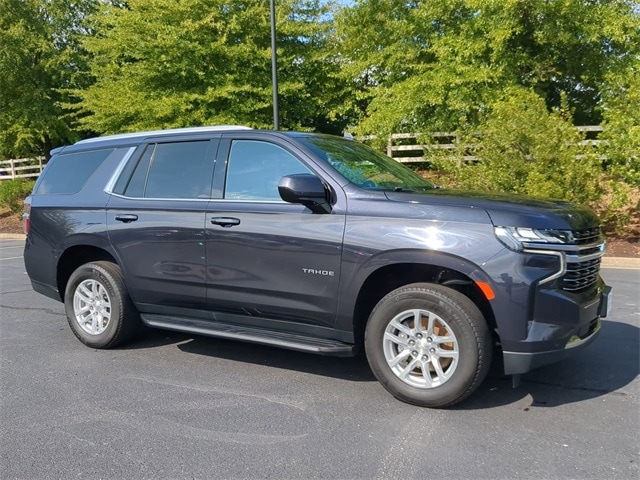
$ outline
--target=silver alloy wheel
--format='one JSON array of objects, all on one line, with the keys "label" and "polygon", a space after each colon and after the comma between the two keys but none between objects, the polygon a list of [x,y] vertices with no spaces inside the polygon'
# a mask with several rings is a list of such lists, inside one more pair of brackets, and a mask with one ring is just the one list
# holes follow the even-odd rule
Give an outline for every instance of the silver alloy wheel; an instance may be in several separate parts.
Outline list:
[{"label": "silver alloy wheel", "polygon": [[412,386],[425,389],[433,388],[443,384],[452,377],[458,364],[459,352],[458,341],[453,331],[446,321],[436,314],[422,309],[413,309],[404,311],[394,317],[386,327],[383,339],[383,345],[384,355],[388,365],[395,375],[404,382]]},{"label": "silver alloy wheel", "polygon": [[110,298],[106,289],[100,282],[92,279],[87,279],[78,284],[74,292],[73,307],[76,321],[83,331],[91,335],[98,335],[104,332],[108,325],[111,318],[111,303]]}]

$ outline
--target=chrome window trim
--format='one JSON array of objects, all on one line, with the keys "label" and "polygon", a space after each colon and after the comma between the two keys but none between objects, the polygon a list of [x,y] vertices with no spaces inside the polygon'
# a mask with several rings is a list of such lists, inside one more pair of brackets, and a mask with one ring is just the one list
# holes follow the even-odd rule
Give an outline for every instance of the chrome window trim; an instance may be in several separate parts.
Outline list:
[{"label": "chrome window trim", "polygon": [[190,201],[205,202],[236,203],[255,203],[266,204],[289,205],[297,205],[295,204],[283,201],[249,200],[236,200],[213,198],[183,198],[161,197],[132,197],[121,194],[109,192],[114,196],[124,199],[136,200],[161,201]]},{"label": "chrome window trim", "polygon": [[128,151],[125,154],[121,160],[118,166],[105,186],[104,191],[109,194],[113,194],[113,189],[117,181],[128,161],[130,159],[137,147],[129,147]]},{"label": "chrome window trim", "polygon": [[294,204],[280,200],[261,200],[239,199],[219,199],[211,199],[212,202],[235,203],[250,203],[273,204],[279,204],[294,205]]},{"label": "chrome window trim", "polygon": [[200,202],[207,202],[211,201],[211,198],[182,198],[160,197],[131,197],[116,193],[112,193],[113,196],[118,197],[123,199],[136,200],[141,201],[139,200],[148,201],[172,201],[195,202],[193,201]]}]

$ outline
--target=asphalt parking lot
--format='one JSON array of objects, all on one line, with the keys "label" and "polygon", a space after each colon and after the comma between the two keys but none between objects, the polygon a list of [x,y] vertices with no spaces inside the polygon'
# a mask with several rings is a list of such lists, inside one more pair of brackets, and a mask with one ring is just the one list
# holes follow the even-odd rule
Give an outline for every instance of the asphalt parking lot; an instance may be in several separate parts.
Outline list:
[{"label": "asphalt parking lot", "polygon": [[0,240],[0,479],[79,478],[288,478],[549,479],[553,478],[634,479],[640,478],[640,307],[640,270],[603,269],[603,277],[614,289],[614,311],[603,323],[601,335],[590,347],[566,362],[527,374],[518,388],[512,390],[510,380],[494,371],[472,398],[451,410],[429,410],[406,405],[394,399],[377,383],[364,360],[323,357],[236,342],[152,330],[140,341],[120,349],[105,351],[89,349],[76,340],[68,327],[61,304],[33,292],[23,266],[21,241]]}]

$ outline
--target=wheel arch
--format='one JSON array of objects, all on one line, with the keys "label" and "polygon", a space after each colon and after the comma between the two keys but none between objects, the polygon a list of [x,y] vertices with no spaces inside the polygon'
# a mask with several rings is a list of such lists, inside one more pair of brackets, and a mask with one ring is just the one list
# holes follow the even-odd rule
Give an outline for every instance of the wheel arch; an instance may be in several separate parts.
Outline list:
[{"label": "wheel arch", "polygon": [[371,312],[375,306],[385,295],[399,287],[413,283],[420,283],[424,282],[439,284],[454,289],[467,297],[477,306],[484,317],[493,336],[496,336],[497,325],[493,307],[476,281],[488,282],[488,278],[478,273],[477,267],[467,262],[458,262],[458,266],[467,266],[468,268],[455,268],[448,262],[413,262],[400,260],[382,266],[371,272],[362,283],[357,293],[352,315],[354,338],[358,346],[362,345],[366,325]]},{"label": "wheel arch", "polygon": [[105,248],[89,244],[78,244],[66,248],[60,256],[58,260],[56,271],[56,279],[60,300],[64,303],[64,296],[68,280],[72,273],[80,266],[88,262],[101,261],[108,261],[118,265],[119,264],[114,255]]}]

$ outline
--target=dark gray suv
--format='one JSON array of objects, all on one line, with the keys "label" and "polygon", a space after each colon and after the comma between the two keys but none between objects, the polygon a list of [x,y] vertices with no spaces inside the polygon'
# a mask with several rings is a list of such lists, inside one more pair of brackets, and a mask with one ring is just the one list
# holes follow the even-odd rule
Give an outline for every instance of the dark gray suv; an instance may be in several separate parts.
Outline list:
[{"label": "dark gray suv", "polygon": [[555,361],[595,339],[608,308],[610,291],[598,274],[605,243],[596,216],[588,209],[563,202],[439,189],[393,160],[355,141],[317,134],[252,130],[242,127],[205,127],[118,135],[93,139],[56,149],[26,203],[25,228],[28,232],[24,259],[34,290],[64,303],[70,327],[82,342],[94,348],[111,348],[132,338],[140,325],[246,341],[328,355],[351,356],[363,346],[373,372],[385,388],[398,399],[421,406],[444,407],[463,400],[484,380],[495,349],[503,358],[505,374],[516,375]]}]

